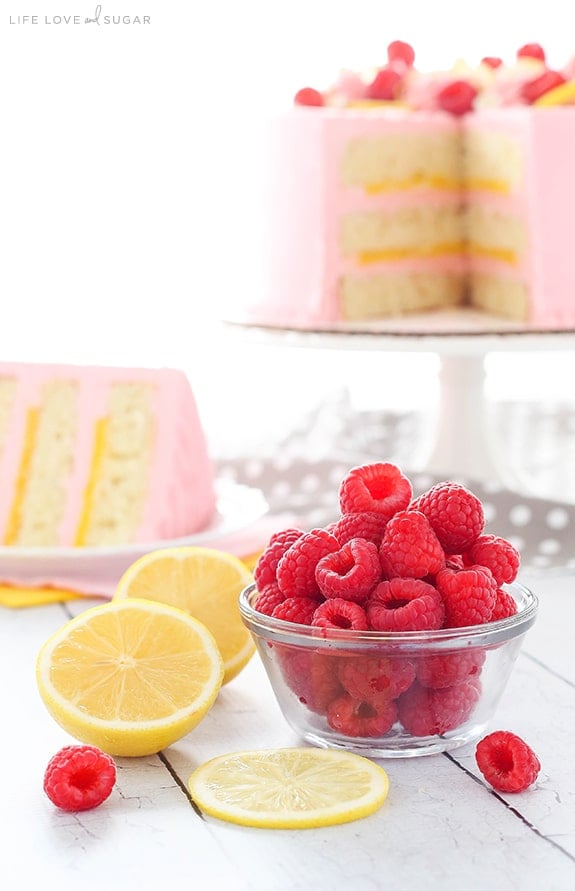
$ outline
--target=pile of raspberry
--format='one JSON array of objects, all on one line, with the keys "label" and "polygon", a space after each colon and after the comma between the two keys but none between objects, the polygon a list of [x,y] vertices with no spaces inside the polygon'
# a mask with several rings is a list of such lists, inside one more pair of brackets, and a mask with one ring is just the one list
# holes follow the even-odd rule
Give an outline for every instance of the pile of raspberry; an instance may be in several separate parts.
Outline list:
[{"label": "pile of raspberry", "polygon": [[[450,481],[438,483],[415,499],[411,482],[396,464],[381,462],[352,467],[339,486],[340,519],[328,526],[305,531],[292,527],[273,535],[253,571],[258,594],[254,604],[256,611],[288,622],[315,627],[327,638],[331,630],[395,632],[422,632],[480,625],[510,617],[518,611],[515,599],[502,587],[516,580],[521,555],[508,540],[485,532],[484,510],[480,499],[463,485]],[[310,710],[325,717],[330,728],[352,737],[382,737],[398,722],[411,736],[441,735],[459,726],[469,718],[481,695],[480,675],[485,657],[484,649],[473,647],[441,653],[421,650],[415,657],[380,655],[370,646],[370,655],[343,655],[276,644],[278,662],[287,685]]]}]

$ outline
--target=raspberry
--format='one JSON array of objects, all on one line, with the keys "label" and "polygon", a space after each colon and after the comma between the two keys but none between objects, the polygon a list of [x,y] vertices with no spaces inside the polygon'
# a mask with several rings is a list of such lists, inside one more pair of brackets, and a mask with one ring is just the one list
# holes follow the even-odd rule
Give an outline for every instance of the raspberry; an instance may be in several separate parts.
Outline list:
[{"label": "raspberry", "polygon": [[481,64],[485,65],[492,69],[496,69],[502,66],[503,61],[500,57],[486,56],[481,59]]},{"label": "raspberry", "polygon": [[316,610],[312,620],[312,626],[327,629],[348,629],[360,631],[368,630],[368,624],[365,610],[357,603],[341,598],[331,598],[323,602]]},{"label": "raspberry", "polygon": [[330,532],[337,538],[341,545],[353,538],[360,538],[371,541],[379,546],[381,542],[387,523],[387,519],[382,514],[372,511],[345,514],[340,520],[328,527]]},{"label": "raspberry", "polygon": [[476,761],[479,769],[486,780],[495,790],[509,793],[524,791],[535,782],[541,768],[539,760],[535,753],[526,742],[516,735],[508,731],[495,731],[485,736],[476,746]]},{"label": "raspberry", "polygon": [[348,694],[344,694],[328,704],[327,721],[331,728],[347,736],[354,737],[367,737],[371,738],[384,736],[391,729],[397,718],[397,707],[394,701],[384,697],[367,702],[355,699]]},{"label": "raspberry", "polygon": [[336,538],[324,529],[314,529],[303,534],[288,548],[279,561],[276,572],[277,581],[280,589],[286,597],[315,597],[320,593],[315,577],[315,568],[322,557],[339,549],[339,544]]},{"label": "raspberry", "polygon": [[111,793],[116,779],[116,767],[113,759],[97,747],[85,745],[70,745],[62,748],[49,760],[44,776],[43,787],[46,794],[52,803],[63,810],[76,812],[90,809],[99,805],[107,799]]},{"label": "raspberry", "polygon": [[322,558],[316,566],[315,577],[321,592],[327,598],[337,597],[362,603],[382,577],[382,573],[377,546],[373,543],[359,538],[355,538],[346,543],[341,549]]},{"label": "raspberry", "polygon": [[271,616],[275,607],[284,601],[285,597],[275,582],[265,586],[265,587],[260,593],[259,591],[253,607],[260,613]]},{"label": "raspberry", "polygon": [[338,675],[343,687],[353,698],[370,702],[375,698],[386,696],[390,699],[395,699],[410,687],[415,678],[415,670],[411,661],[402,657],[350,656],[339,661]]},{"label": "raspberry", "polygon": [[304,597],[291,597],[284,600],[273,608],[272,617],[278,619],[304,625],[310,625],[315,611],[319,605],[319,601],[315,599]]},{"label": "raspberry", "polygon": [[398,700],[399,720],[406,731],[415,736],[424,736],[441,735],[458,727],[469,718],[480,697],[480,688],[478,680],[472,679],[461,684],[443,689],[428,689],[416,682]]},{"label": "raspberry", "polygon": [[411,500],[412,494],[412,485],[398,467],[390,463],[373,463],[352,468],[340,484],[339,495],[339,502],[342,515],[361,512],[378,512],[388,521],[396,511],[405,509]]},{"label": "raspberry", "polygon": [[413,47],[408,43],[398,40],[391,42],[387,48],[387,55],[389,63],[393,64],[398,62],[402,63],[409,68],[413,67],[415,59],[415,53]]},{"label": "raspberry", "polygon": [[382,569],[386,577],[421,578],[438,573],[445,566],[445,555],[441,545],[427,518],[419,511],[411,509],[397,512],[387,525],[379,551]]},{"label": "raspberry", "polygon": [[338,658],[329,654],[305,651],[297,648],[276,644],[275,648],[277,660],[284,679],[288,687],[309,710],[319,714],[325,714],[329,703],[344,692],[337,675]]},{"label": "raspberry", "polygon": [[452,653],[439,653],[418,658],[415,663],[415,669],[419,683],[425,687],[437,689],[453,686],[459,684],[472,677],[478,677],[485,661],[485,652],[480,649],[467,649]]},{"label": "raspberry", "polygon": [[446,553],[453,554],[460,554],[469,548],[483,531],[485,520],[481,501],[464,486],[450,481],[445,481],[435,485],[412,502],[410,508],[422,512],[428,519]]},{"label": "raspberry", "polygon": [[513,616],[517,613],[517,604],[513,597],[507,592],[502,589],[498,589],[494,608],[491,616],[490,621],[496,621]]},{"label": "raspberry", "polygon": [[516,548],[505,539],[494,535],[480,535],[464,556],[467,565],[475,564],[487,567],[491,572],[498,586],[513,582],[517,576],[520,563],[520,555]]},{"label": "raspberry", "polygon": [[276,581],[276,572],[279,561],[290,546],[304,534],[302,530],[290,528],[278,532],[271,536],[268,544],[259,558],[254,569],[254,580],[259,591],[261,592],[270,584]]},{"label": "raspberry", "polygon": [[545,62],[546,57],[545,52],[541,45],[537,43],[528,43],[519,48],[516,54],[518,59],[521,58],[530,58],[539,60]]},{"label": "raspberry", "polygon": [[528,104],[532,104],[542,96],[551,90],[565,83],[566,79],[560,72],[552,70],[547,70],[537,77],[523,85],[521,89],[521,96]]},{"label": "raspberry", "polygon": [[421,580],[396,578],[391,580],[382,582],[377,586],[366,605],[366,611],[370,629],[380,631],[409,631],[432,630],[441,628],[444,620],[444,608],[440,593],[431,585]]},{"label": "raspberry", "polygon": [[456,80],[441,89],[437,96],[439,107],[444,110],[455,116],[461,116],[472,110],[475,98],[478,91],[473,85],[466,81],[462,80]]},{"label": "raspberry", "polygon": [[315,89],[310,87],[303,87],[294,96],[294,105],[320,107],[325,105],[325,101],[322,93]]},{"label": "raspberry", "polygon": [[467,569],[456,571],[449,569],[442,570],[437,576],[436,581],[437,587],[443,598],[445,610],[445,618],[444,627],[451,628],[482,624],[489,622],[497,599],[497,584],[488,568],[481,566],[473,566]]},{"label": "raspberry", "polygon": [[402,80],[402,74],[394,68],[390,67],[382,67],[376,74],[371,83],[366,86],[365,91],[365,98],[375,100],[392,101],[398,98],[401,90]]}]

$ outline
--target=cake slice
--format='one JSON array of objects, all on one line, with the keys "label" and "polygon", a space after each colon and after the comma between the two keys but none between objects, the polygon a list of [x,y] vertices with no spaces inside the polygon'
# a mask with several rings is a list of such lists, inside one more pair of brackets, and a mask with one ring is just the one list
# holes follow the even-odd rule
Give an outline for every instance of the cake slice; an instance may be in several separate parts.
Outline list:
[{"label": "cake slice", "polygon": [[215,512],[214,473],[191,385],[183,372],[172,369],[137,369],[26,364],[0,364],[0,542],[6,546],[109,546],[183,537],[206,527]]}]

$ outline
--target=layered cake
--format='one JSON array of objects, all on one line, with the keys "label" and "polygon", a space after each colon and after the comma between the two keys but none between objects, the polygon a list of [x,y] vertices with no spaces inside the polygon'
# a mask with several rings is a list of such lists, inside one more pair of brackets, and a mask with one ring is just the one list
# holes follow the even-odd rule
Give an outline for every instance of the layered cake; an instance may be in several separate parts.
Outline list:
[{"label": "layered cake", "polygon": [[294,107],[274,120],[270,140],[264,288],[245,311],[250,322],[303,327],[362,320],[469,304],[494,314],[547,327],[567,327],[575,324],[575,259],[568,221],[575,203],[575,177],[572,148],[575,138],[575,66],[556,71],[548,66],[543,49],[534,43],[521,48],[512,66],[487,57],[474,69],[460,63],[449,71],[426,74],[416,70],[410,45],[395,41],[388,49],[388,63],[367,76],[345,71],[326,91],[304,88],[296,94]]},{"label": "layered cake", "polygon": [[206,527],[215,513],[214,473],[191,385],[183,372],[171,369],[137,369],[21,364],[0,364],[0,541],[6,546],[98,546],[153,541],[185,536]]}]

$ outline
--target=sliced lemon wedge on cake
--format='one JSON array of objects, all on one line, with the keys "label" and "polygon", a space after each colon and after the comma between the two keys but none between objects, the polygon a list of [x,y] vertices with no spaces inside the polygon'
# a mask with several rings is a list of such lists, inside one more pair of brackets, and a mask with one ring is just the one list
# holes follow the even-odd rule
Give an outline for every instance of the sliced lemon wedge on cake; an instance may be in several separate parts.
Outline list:
[{"label": "sliced lemon wedge on cake", "polygon": [[246,751],[222,755],[209,760],[194,771],[188,781],[189,790],[196,805],[207,814],[228,822],[260,828],[314,828],[348,822],[368,816],[381,807],[389,792],[389,779],[384,769],[363,756],[338,750],[296,747],[292,748]]},{"label": "sliced lemon wedge on cake", "polygon": [[244,563],[234,555],[219,550],[194,546],[181,546],[153,551],[136,560],[125,572],[119,582],[113,598],[117,602],[127,598],[142,598],[174,606],[185,611],[203,623],[212,633],[219,647],[224,663],[224,685],[236,676],[247,663],[255,651],[253,640],[241,617],[238,600],[241,590],[253,581],[253,576]]},{"label": "sliced lemon wedge on cake", "polygon": [[44,643],[37,657],[36,678],[40,696],[49,713],[75,739],[98,747],[112,756],[142,756],[156,753],[184,736],[200,722],[215,701],[223,679],[223,661],[213,636],[203,624],[185,612],[164,604],[135,599],[108,603],[88,609],[67,622]]}]

